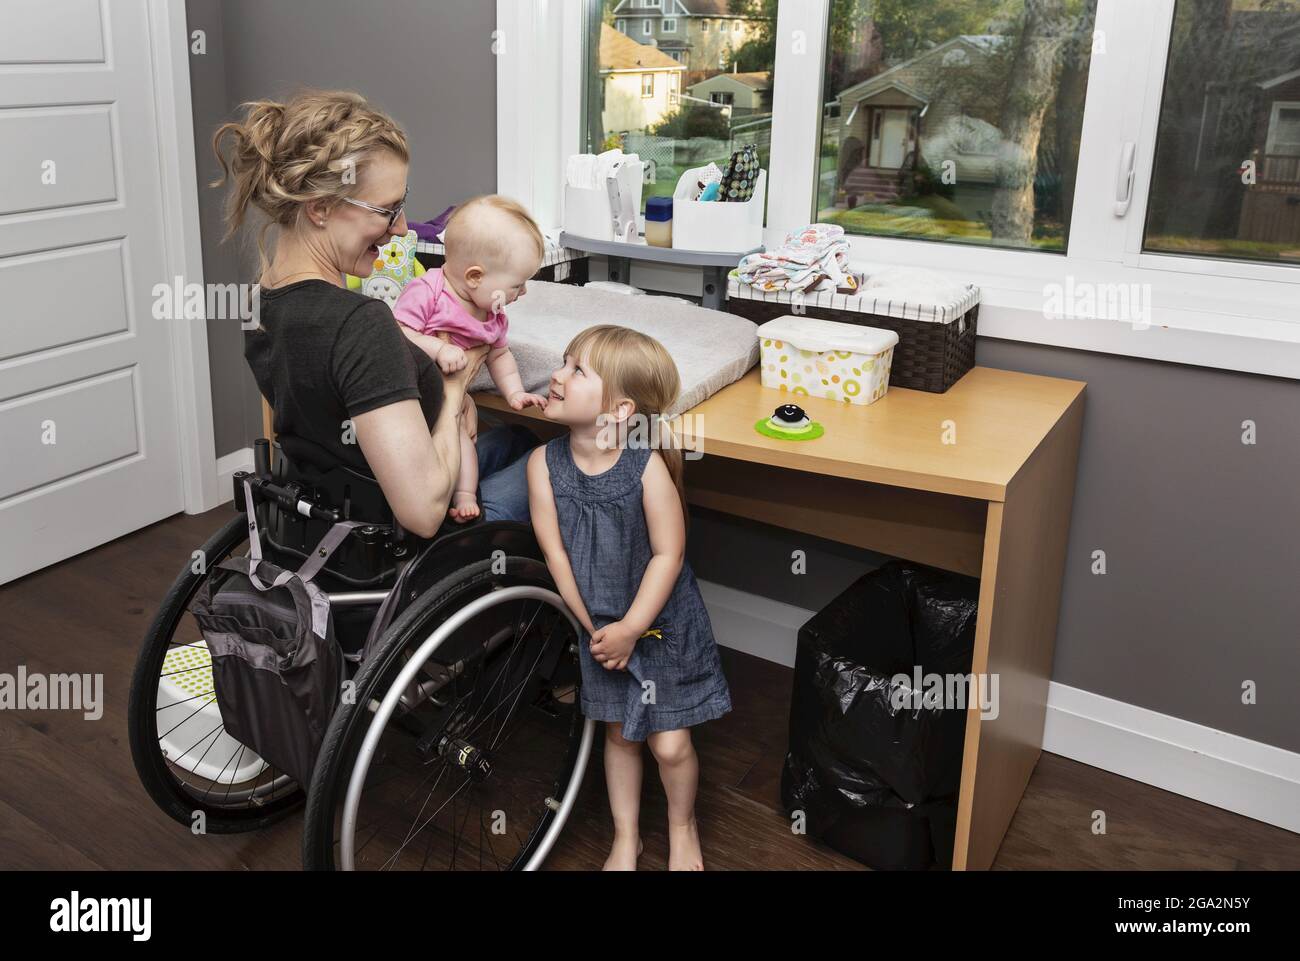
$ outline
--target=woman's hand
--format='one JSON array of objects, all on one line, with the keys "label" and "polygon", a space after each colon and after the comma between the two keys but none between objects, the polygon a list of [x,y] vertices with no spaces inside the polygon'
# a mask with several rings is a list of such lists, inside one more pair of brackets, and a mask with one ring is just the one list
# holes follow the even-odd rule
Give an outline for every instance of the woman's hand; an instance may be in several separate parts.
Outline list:
[{"label": "woman's hand", "polygon": [[621,621],[616,621],[592,633],[590,644],[590,650],[594,659],[608,670],[624,670],[641,634]]},{"label": "woman's hand", "polygon": [[465,364],[461,369],[444,375],[445,387],[445,401],[450,403],[454,400],[459,411],[459,405],[468,389],[469,385],[477,374],[489,350],[489,345],[480,345],[464,352]]}]

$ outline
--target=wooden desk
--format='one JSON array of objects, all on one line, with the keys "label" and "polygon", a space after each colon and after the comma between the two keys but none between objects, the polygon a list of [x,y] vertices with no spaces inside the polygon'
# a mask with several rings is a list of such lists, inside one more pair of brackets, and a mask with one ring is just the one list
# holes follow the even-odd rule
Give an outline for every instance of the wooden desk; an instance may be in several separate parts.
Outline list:
[{"label": "wooden desk", "polygon": [[[684,415],[677,424],[688,446],[704,455],[686,465],[687,498],[694,504],[982,578],[972,672],[999,675],[999,714],[983,721],[977,703],[969,707],[952,868],[981,870],[990,866],[1040,755],[1082,421],[1084,383],[976,367],[944,395],[892,388],[877,404],[860,407],[761,388],[757,368]],[[787,443],[757,434],[753,423],[792,399],[826,427],[823,438]],[[509,419],[523,418],[547,437],[561,432],[533,409],[513,413],[498,395],[476,394],[475,401]]]}]

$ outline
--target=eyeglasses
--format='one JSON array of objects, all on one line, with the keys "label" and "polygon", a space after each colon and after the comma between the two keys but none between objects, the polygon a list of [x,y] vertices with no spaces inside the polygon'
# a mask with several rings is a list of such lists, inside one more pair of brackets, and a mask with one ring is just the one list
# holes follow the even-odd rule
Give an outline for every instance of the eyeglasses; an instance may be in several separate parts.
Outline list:
[{"label": "eyeglasses", "polygon": [[391,230],[396,222],[400,218],[409,197],[409,186],[402,200],[394,209],[385,208],[349,198],[344,198],[344,202],[373,212],[383,214],[389,217],[387,229]]}]

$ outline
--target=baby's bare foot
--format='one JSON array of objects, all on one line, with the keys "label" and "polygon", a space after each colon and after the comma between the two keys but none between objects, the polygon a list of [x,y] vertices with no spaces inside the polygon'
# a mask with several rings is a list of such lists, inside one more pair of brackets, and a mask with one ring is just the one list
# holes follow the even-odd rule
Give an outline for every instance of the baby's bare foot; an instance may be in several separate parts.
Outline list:
[{"label": "baby's bare foot", "polygon": [[479,516],[480,509],[474,492],[458,491],[453,494],[452,503],[448,513],[451,518],[461,524]]},{"label": "baby's bare foot", "polygon": [[611,850],[602,870],[609,871],[635,871],[637,866],[637,860],[643,849],[643,845],[639,837],[631,836],[624,837],[616,834]]},{"label": "baby's bare foot", "polygon": [[688,822],[681,824],[669,823],[669,870],[703,871],[702,854],[696,820],[693,816]]}]

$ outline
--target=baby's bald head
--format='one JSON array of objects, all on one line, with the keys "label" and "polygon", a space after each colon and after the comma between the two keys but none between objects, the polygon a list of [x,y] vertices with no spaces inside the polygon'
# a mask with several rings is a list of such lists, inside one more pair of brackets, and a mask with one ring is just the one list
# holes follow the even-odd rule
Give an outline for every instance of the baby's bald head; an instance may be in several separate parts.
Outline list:
[{"label": "baby's bald head", "polygon": [[457,208],[444,230],[447,266],[459,273],[473,266],[480,266],[489,271],[530,262],[534,273],[544,257],[544,238],[538,226],[522,205],[502,195],[483,195],[472,199]]}]

